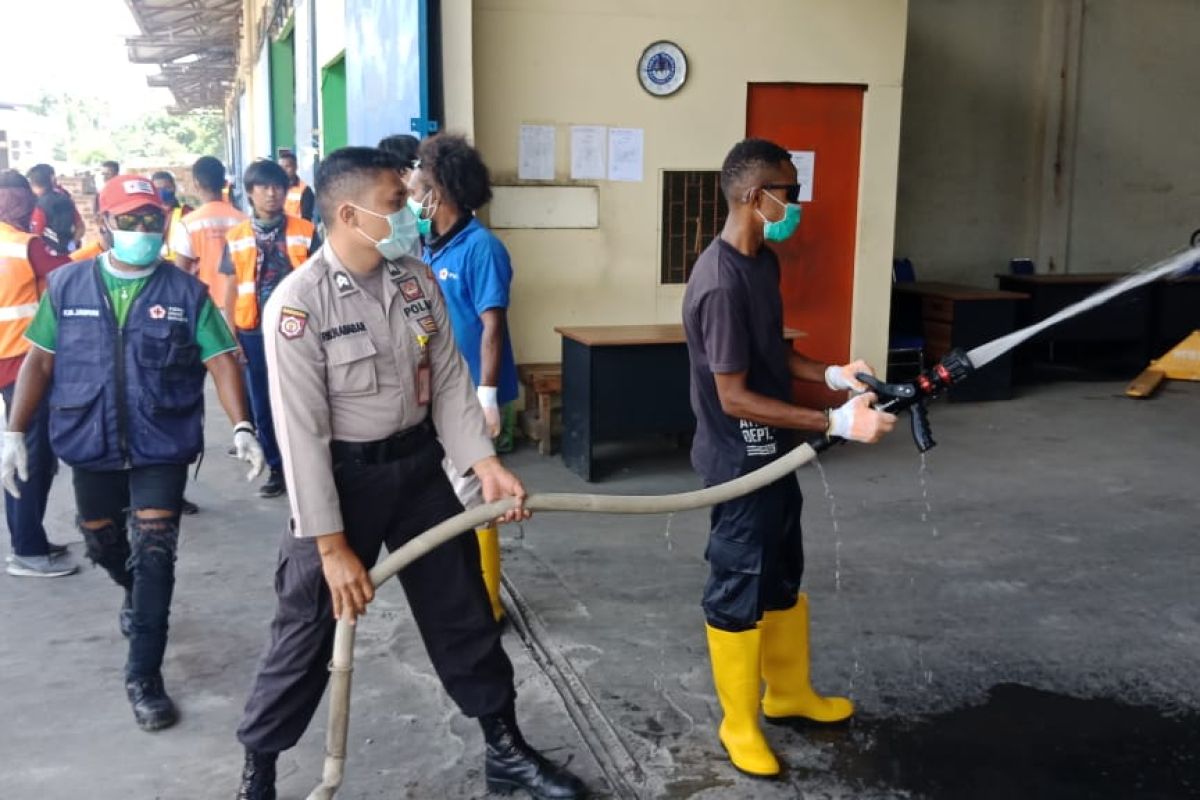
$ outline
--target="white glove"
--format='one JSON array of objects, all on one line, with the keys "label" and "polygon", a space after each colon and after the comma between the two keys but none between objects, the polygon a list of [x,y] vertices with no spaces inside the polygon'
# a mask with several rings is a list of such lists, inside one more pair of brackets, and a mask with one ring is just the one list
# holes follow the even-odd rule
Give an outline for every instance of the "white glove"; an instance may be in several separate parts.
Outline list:
[{"label": "white glove", "polygon": [[16,479],[25,482],[28,478],[28,459],[24,433],[16,431],[7,431],[3,432],[2,449],[0,453],[0,480],[5,490],[15,498],[21,498]]},{"label": "white glove", "polygon": [[477,391],[477,398],[483,410],[489,436],[494,439],[500,434],[501,426],[500,411],[498,405],[498,388],[493,386],[478,386]]},{"label": "white glove", "polygon": [[827,367],[825,374],[825,382],[832,391],[865,391],[868,387],[856,378],[858,373],[865,373],[872,376],[876,374],[872,367],[863,360],[859,359],[845,365]]},{"label": "white glove", "polygon": [[896,420],[895,415],[877,410],[870,406],[877,400],[875,393],[867,393],[856,396],[840,407],[829,412],[830,425],[826,432],[828,436],[868,443],[875,443],[894,428]]},{"label": "white glove", "polygon": [[262,473],[265,465],[265,458],[262,448],[258,442],[252,426],[247,422],[242,422],[235,426],[233,441],[237,459],[250,463],[250,470],[247,474],[246,481],[252,481]]}]

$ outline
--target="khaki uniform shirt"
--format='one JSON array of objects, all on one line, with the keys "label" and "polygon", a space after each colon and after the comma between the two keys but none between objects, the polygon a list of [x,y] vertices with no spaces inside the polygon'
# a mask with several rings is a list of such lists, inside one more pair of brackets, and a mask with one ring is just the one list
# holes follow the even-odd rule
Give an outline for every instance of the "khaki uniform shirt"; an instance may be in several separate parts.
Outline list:
[{"label": "khaki uniform shirt", "polygon": [[[494,451],[466,364],[458,353],[441,293],[424,263],[410,257],[382,264],[382,304],[361,288],[328,243],[280,284],[265,305],[263,330],[275,432],[282,455],[295,536],[312,537],[344,531],[332,468],[330,441],[375,442],[417,425],[429,415],[450,460],[461,474]],[[431,370],[431,404],[419,405],[417,384],[422,338],[426,338]]]}]

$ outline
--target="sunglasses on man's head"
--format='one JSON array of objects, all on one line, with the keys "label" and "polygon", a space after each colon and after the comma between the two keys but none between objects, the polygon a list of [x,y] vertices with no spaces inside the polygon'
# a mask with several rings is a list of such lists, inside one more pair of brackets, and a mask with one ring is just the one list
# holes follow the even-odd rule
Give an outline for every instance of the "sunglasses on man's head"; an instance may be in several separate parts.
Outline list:
[{"label": "sunglasses on man's head", "polygon": [[799,199],[801,187],[801,183],[765,183],[762,188],[770,190],[786,190],[786,198],[789,203],[797,203]]},{"label": "sunglasses on man's head", "polygon": [[164,216],[160,211],[154,210],[131,212],[113,215],[118,230],[127,231],[136,231],[140,225],[148,232],[163,232],[165,221]]}]

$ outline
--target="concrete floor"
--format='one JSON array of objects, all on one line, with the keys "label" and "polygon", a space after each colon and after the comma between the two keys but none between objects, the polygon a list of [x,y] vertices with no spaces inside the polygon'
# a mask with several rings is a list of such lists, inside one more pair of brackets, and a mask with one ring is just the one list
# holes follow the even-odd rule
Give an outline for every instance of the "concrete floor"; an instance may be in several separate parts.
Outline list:
[{"label": "concrete floor", "polygon": [[[1200,615],[1197,469],[1199,385],[1172,383],[1150,402],[1127,401],[1115,383],[1078,383],[1027,389],[1012,403],[938,406],[930,414],[940,446],[929,454],[925,473],[905,431],[874,448],[846,445],[825,455],[823,470],[803,469],[814,682],[821,691],[852,695],[860,712],[854,724],[825,730],[767,732],[789,770],[782,782],[750,781],[731,770],[714,736],[717,719],[698,600],[704,577],[705,512],[659,517],[544,515],[503,533],[508,600],[516,619],[506,641],[518,673],[521,713],[529,739],[579,770],[604,796],[652,798],[1029,797],[1200,797],[1196,712],[1200,707]],[[259,500],[239,478],[243,468],[223,455],[228,424],[212,420],[209,454],[189,495],[204,511],[185,521],[166,678],[184,716],[178,728],[150,736],[135,730],[120,682],[124,646],[114,619],[120,593],[98,569],[55,582],[0,578],[0,676],[0,786],[12,798],[231,798],[241,757],[233,733],[272,609],[272,573],[286,502]],[[347,782],[341,796],[352,798],[482,797],[481,737],[440,692],[398,587],[383,591],[360,630]],[[534,491],[668,493],[697,487],[684,453],[652,444],[609,448],[609,478],[590,485],[526,448],[508,459]],[[320,774],[324,708],[303,742],[281,761],[280,798],[302,798]],[[55,540],[74,542],[68,474],[54,488],[49,526]]]}]

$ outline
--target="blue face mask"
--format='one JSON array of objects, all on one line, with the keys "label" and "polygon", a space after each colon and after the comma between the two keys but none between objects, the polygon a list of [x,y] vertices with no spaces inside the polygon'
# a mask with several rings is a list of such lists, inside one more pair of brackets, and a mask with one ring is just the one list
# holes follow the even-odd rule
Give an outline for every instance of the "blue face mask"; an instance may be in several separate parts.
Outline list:
[{"label": "blue face mask", "polygon": [[169,208],[171,208],[175,206],[177,202],[177,196],[175,190],[164,188],[158,190],[159,199]]},{"label": "blue face mask", "polygon": [[432,220],[424,218],[422,215],[424,210],[421,202],[416,200],[410,196],[407,202],[408,207],[412,212],[416,219],[417,229],[421,237],[426,238],[430,236],[432,228]]},{"label": "blue face mask", "polygon": [[355,208],[368,214],[388,220],[390,228],[389,235],[381,240],[374,240],[360,229],[356,228],[363,237],[373,242],[380,253],[387,260],[397,260],[406,255],[415,255],[419,245],[418,222],[410,208],[406,206],[393,213],[385,215],[354,205]]},{"label": "blue face mask", "polygon": [[800,222],[802,209],[799,203],[784,203],[773,196],[769,191],[763,190],[763,194],[777,203],[785,207],[784,217],[775,221],[768,220],[761,211],[755,210],[764,221],[764,237],[767,241],[780,242],[787,240],[794,234]]},{"label": "blue face mask", "polygon": [[151,265],[158,260],[163,242],[164,235],[160,232],[156,233],[137,231],[128,231],[114,230],[110,232],[113,240],[112,251],[114,256],[120,261],[131,266],[143,267]]}]

